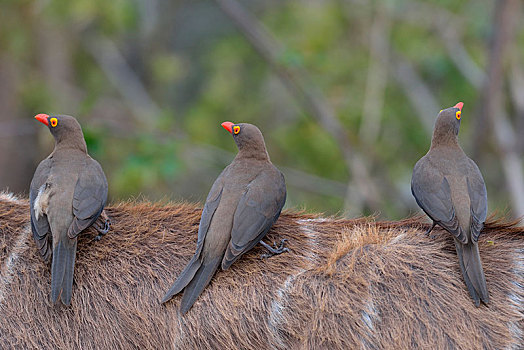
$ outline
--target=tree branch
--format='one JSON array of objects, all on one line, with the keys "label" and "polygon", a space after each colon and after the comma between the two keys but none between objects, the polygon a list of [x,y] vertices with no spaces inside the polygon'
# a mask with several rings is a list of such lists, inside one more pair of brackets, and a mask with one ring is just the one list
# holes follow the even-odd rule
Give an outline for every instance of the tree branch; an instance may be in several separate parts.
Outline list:
[{"label": "tree branch", "polygon": [[[403,6],[396,6],[398,10],[394,12],[395,17],[408,21],[412,24],[435,30],[440,36],[449,56],[455,65],[474,87],[480,89],[485,78],[485,73],[470,56],[462,43],[460,39],[462,31],[461,23],[463,23],[462,18],[453,13],[442,8],[424,2],[405,2]],[[423,21],[419,20],[424,17]]]},{"label": "tree branch", "polygon": [[392,72],[395,78],[404,90],[411,103],[414,107],[419,118],[427,133],[431,136],[433,129],[434,121],[434,117],[439,110],[441,109],[434,95],[431,90],[419,75],[411,63],[399,54],[393,52],[392,57],[393,67]]},{"label": "tree branch", "polygon": [[370,32],[370,61],[367,78],[361,125],[359,132],[360,139],[370,145],[374,144],[378,137],[380,130],[382,109],[383,109],[386,85],[387,85],[389,57],[389,40],[391,23],[383,4],[378,4],[377,9]]},{"label": "tree branch", "polygon": [[496,6],[493,21],[493,34],[491,43],[489,47],[489,61],[487,74],[482,92],[482,104],[481,113],[477,121],[475,137],[475,149],[478,153],[486,138],[490,125],[493,130],[498,153],[502,163],[508,191],[511,197],[514,216],[519,217],[524,215],[524,177],[521,161],[517,151],[517,137],[510,122],[503,104],[502,88],[504,75],[503,70],[503,63],[508,51],[509,44],[514,41],[516,30],[517,17],[520,13],[520,5],[518,0],[501,0],[496,2]]},{"label": "tree branch", "polygon": [[82,41],[86,49],[93,57],[115,88],[122,96],[130,106],[131,111],[135,117],[136,121],[146,129],[152,128],[155,124],[151,122],[161,113],[160,109],[150,96],[146,89],[117,47],[111,40],[100,35],[89,35],[86,40]]}]

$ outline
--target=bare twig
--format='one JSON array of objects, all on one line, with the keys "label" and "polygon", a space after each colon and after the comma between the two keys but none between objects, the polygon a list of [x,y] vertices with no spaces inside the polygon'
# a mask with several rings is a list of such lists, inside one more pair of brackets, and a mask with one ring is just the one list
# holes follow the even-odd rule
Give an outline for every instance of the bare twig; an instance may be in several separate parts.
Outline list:
[{"label": "bare twig", "polygon": [[427,133],[431,135],[433,128],[434,118],[440,109],[437,101],[431,90],[419,75],[411,63],[407,60],[397,53],[394,52],[392,61],[393,63],[394,69],[392,69],[394,76],[404,90],[411,103],[415,107],[416,114],[419,118]]},{"label": "bare twig", "polygon": [[500,113],[502,106],[502,96],[501,92],[503,77],[503,62],[504,51],[510,39],[511,33],[510,21],[512,16],[511,4],[516,1],[512,1],[502,0],[495,2],[495,12],[493,20],[493,31],[490,44],[488,50],[488,62],[487,75],[483,85],[482,96],[482,108],[477,119],[473,149],[479,152],[482,144],[484,144],[488,131],[492,128],[497,115]]},{"label": "bare twig", "polygon": [[442,36],[442,40],[447,50],[449,56],[459,70],[463,75],[472,85],[478,89],[482,86],[482,82],[485,80],[485,75],[481,68],[480,68],[470,56],[464,46],[459,39],[457,32],[452,29],[452,28],[442,21],[443,23],[438,26],[439,32]]},{"label": "bare twig", "polygon": [[[511,74],[508,74],[509,85],[510,89],[511,97],[515,110],[516,117],[515,115],[516,134],[520,135],[524,135],[524,71],[521,66],[522,58],[520,54],[520,48],[512,50],[510,61],[510,70]],[[517,151],[521,156],[524,151],[524,138],[521,137],[516,140],[517,143],[516,147]]]},{"label": "bare twig", "polygon": [[109,39],[100,35],[90,35],[87,39],[82,41],[87,50],[97,62],[112,84],[127,102],[130,106],[131,111],[140,125],[143,125],[146,129],[154,126],[153,120],[160,115],[160,109],[150,96],[137,75],[129,65],[115,44]]},{"label": "bare twig", "polygon": [[368,72],[364,102],[361,128],[359,132],[360,139],[369,145],[374,144],[378,137],[380,131],[381,117],[384,102],[385,90],[387,83],[387,75],[389,56],[389,40],[391,23],[383,4],[377,4],[377,10],[370,32],[370,63],[368,68]]},{"label": "bare twig", "polygon": [[74,79],[74,70],[72,50],[71,46],[70,33],[64,30],[48,19],[44,16],[39,16],[39,22],[35,29],[34,34],[37,38],[38,52],[38,64],[44,78],[47,86],[52,95],[56,105],[62,114],[75,114],[84,95],[82,91],[76,87]]},{"label": "bare twig", "polygon": [[468,80],[474,86],[480,89],[485,78],[485,73],[470,56],[461,41],[463,18],[441,7],[438,7],[428,3],[409,1],[400,6],[394,7],[398,10],[393,13],[395,17],[408,21],[412,24],[435,30],[440,36],[449,56],[459,70]]}]

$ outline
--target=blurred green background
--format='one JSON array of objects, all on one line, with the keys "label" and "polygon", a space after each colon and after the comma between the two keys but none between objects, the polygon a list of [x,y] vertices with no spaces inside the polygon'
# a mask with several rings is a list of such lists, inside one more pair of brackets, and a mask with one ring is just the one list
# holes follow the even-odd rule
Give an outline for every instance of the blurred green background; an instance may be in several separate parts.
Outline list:
[{"label": "blurred green background", "polygon": [[376,214],[381,218],[396,219],[419,211],[409,189],[413,164],[428,151],[434,119],[440,109],[464,102],[460,140],[464,149],[478,164],[486,180],[491,211],[498,209],[515,217],[524,214],[524,186],[522,156],[524,149],[524,35],[522,6],[519,0],[449,0],[322,1],[250,0],[183,1],[151,0],[41,0],[3,0],[0,4],[0,188],[26,194],[37,163],[53,150],[53,138],[45,127],[31,118],[38,113],[75,115],[82,125],[90,154],[102,164],[108,178],[111,202],[144,196],[153,200],[162,199],[203,201],[215,178],[234,156],[236,148],[231,136],[219,126],[224,121],[255,123],[263,132],[271,159],[286,174],[288,197],[286,206],[349,216]]}]

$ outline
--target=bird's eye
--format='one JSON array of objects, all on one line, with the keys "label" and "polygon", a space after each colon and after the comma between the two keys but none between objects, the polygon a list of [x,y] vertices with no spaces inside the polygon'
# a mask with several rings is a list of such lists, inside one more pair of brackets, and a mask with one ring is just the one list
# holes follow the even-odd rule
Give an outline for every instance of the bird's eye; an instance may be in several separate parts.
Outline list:
[{"label": "bird's eye", "polygon": [[443,110],[442,109],[438,112],[441,113]]},{"label": "bird's eye", "polygon": [[236,125],[233,127],[233,132],[235,135],[239,133],[240,131],[240,126]]},{"label": "bird's eye", "polygon": [[50,123],[52,127],[56,127],[58,123],[58,120],[55,118],[51,118],[50,121]]},{"label": "bird's eye", "polygon": [[457,111],[456,113],[456,117],[459,121],[461,117],[461,111]]}]

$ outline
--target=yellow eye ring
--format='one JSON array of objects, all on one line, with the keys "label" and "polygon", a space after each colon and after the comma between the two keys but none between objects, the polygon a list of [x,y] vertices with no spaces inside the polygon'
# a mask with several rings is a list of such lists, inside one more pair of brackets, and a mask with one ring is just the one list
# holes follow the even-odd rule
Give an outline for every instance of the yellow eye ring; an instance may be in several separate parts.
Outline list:
[{"label": "yellow eye ring", "polygon": [[457,111],[456,113],[456,117],[459,121],[461,117],[461,111]]},{"label": "yellow eye ring", "polygon": [[58,123],[58,120],[55,118],[51,118],[50,121],[50,123],[52,127],[56,127]]},{"label": "yellow eye ring", "polygon": [[235,135],[239,133],[240,131],[240,126],[237,125],[233,127],[233,132]]}]

